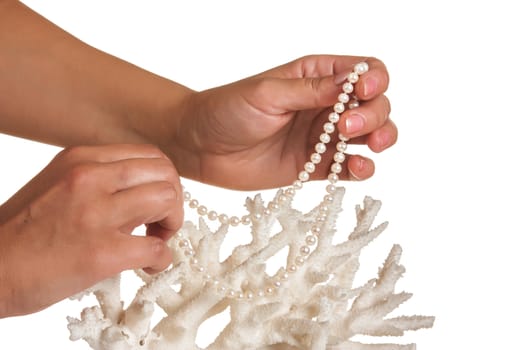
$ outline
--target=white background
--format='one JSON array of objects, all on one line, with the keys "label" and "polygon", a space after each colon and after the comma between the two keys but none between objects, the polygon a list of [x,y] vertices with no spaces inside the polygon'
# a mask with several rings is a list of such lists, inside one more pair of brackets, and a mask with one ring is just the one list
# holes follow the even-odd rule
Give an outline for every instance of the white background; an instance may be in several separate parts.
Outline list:
[{"label": "white background", "polygon": [[[404,250],[402,262],[408,270],[398,287],[415,294],[399,311],[408,314],[417,313],[437,316],[435,328],[408,334],[402,341],[415,341],[420,349],[515,349],[523,347],[524,288],[522,282],[524,260],[522,251],[524,186],[523,153],[523,85],[525,78],[523,47],[524,20],[517,2],[507,1],[280,1],[249,2],[221,1],[31,1],[25,3],[89,44],[164,76],[198,90],[237,80],[307,54],[321,53],[377,56],[387,64],[392,79],[388,95],[392,103],[392,116],[400,130],[398,145],[382,154],[373,156],[377,163],[376,176],[365,182],[348,184],[344,216],[351,218],[354,207],[366,193],[383,201],[380,220],[388,220],[391,226],[364,252],[366,277],[371,279],[393,243],[400,243]],[[83,304],[65,301],[35,315],[0,320],[0,349],[88,349],[84,342],[70,343],[65,319],[66,315],[78,316]],[[59,149],[0,135],[0,200],[5,200],[43,167]],[[208,206],[221,205],[226,195],[237,208],[246,194],[205,188],[191,183],[193,192],[220,193],[220,199],[207,195]],[[308,187],[315,199],[320,187],[313,185]]]}]

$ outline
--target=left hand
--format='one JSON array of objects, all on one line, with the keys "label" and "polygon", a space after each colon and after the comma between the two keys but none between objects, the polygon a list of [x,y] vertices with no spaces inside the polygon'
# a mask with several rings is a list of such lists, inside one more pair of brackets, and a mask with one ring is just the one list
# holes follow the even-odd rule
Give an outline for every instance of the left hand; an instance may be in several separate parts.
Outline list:
[{"label": "left hand", "polygon": [[[337,126],[340,132],[351,139],[350,144],[366,144],[374,152],[380,152],[393,145],[397,138],[397,128],[389,118],[390,104],[384,93],[388,86],[388,73],[383,63],[375,58],[319,55],[305,57],[235,83],[193,94],[187,104],[187,110],[177,122],[173,142],[164,149],[174,161],[181,175],[204,182],[231,188],[248,190],[284,186],[293,182],[312,152],[333,105],[337,100],[344,79],[356,63],[366,61],[370,68],[355,85],[355,94],[362,103],[359,107],[343,113]],[[346,160],[339,178],[363,180],[374,174],[373,160],[357,155],[350,155]],[[312,176],[313,180],[327,177],[337,139],[337,130],[323,159]]]}]

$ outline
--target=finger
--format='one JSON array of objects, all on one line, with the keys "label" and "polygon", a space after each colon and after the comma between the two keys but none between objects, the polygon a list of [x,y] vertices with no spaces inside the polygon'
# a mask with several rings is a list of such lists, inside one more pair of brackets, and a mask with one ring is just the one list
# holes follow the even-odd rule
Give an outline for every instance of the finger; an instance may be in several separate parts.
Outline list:
[{"label": "finger", "polygon": [[362,104],[358,107],[344,112],[341,117],[338,123],[338,129],[340,133],[349,138],[353,138],[368,134],[373,131],[383,126],[386,122],[390,113],[390,104],[388,98],[381,94],[379,97]]},{"label": "finger", "polygon": [[183,216],[183,203],[180,189],[176,189],[171,182],[156,182],[141,185],[113,194],[108,204],[108,210],[112,213],[111,217],[112,223],[124,233],[130,233],[135,228],[143,224],[148,224],[156,222],[161,222],[164,229],[172,231],[178,230],[182,224]]},{"label": "finger", "polygon": [[375,171],[375,166],[374,162],[370,159],[359,155],[350,155],[347,162],[346,167],[348,171],[350,181],[351,180],[356,180],[360,181],[372,177]]},{"label": "finger", "polygon": [[93,170],[93,178],[103,182],[104,189],[109,193],[113,193],[144,184],[154,182],[166,181],[172,183],[175,188],[181,188],[180,181],[177,171],[169,159],[161,158],[136,158],[134,159],[126,159],[95,166]]},{"label": "finger", "polygon": [[131,269],[139,269],[144,268],[150,273],[160,272],[169,266],[172,262],[172,254],[165,242],[159,238],[146,236],[122,236],[113,242],[112,256],[106,259],[107,263],[114,266],[115,273]]},{"label": "finger", "polygon": [[386,123],[381,127],[375,130],[369,134],[366,142],[369,148],[373,151],[377,153],[381,152],[388,148],[392,146],[397,142],[398,134],[398,130],[395,124],[389,119],[388,119]]},{"label": "finger", "polygon": [[158,147],[146,144],[113,144],[109,145],[83,146],[70,147],[65,149],[56,156],[69,164],[75,164],[86,161],[103,163],[119,161],[119,160],[137,158],[168,158]]}]

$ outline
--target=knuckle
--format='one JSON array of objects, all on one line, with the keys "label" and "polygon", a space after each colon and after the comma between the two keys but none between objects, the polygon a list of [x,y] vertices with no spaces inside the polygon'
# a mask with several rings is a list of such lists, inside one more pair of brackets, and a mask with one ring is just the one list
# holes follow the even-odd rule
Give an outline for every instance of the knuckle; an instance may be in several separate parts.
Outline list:
[{"label": "knuckle", "polygon": [[83,163],[72,166],[67,172],[65,176],[65,181],[67,186],[70,190],[75,192],[79,190],[84,189],[89,186],[90,186],[95,176],[96,165],[92,164]]},{"label": "knuckle", "polygon": [[69,147],[64,149],[60,152],[59,152],[55,158],[56,159],[67,164],[74,164],[80,162],[78,161],[82,161],[85,156],[85,151],[86,147],[84,146],[72,146],[74,147]]}]

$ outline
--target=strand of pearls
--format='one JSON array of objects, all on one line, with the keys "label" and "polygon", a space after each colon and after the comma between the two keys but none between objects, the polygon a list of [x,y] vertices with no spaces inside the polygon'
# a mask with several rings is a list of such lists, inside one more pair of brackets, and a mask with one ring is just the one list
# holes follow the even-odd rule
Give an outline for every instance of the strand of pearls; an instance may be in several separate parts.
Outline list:
[{"label": "strand of pearls", "polygon": [[[305,237],[304,243],[299,249],[299,254],[285,268],[281,267],[276,275],[269,279],[263,288],[255,290],[236,290],[220,279],[211,275],[195,256],[195,251],[191,245],[190,240],[179,231],[175,236],[176,244],[183,252],[192,270],[200,274],[206,282],[215,287],[217,292],[230,298],[243,299],[250,299],[272,295],[280,288],[285,281],[303,265],[316,245],[324,223],[326,219],[329,206],[334,200],[333,195],[337,189],[335,185],[339,179],[339,174],[342,170],[342,164],[346,158],[347,138],[339,134],[333,159],[327,179],[329,183],[326,187],[326,192],[313,225]],[[279,211],[280,206],[292,200],[297,192],[315,171],[327,149],[327,144],[332,141],[332,135],[336,129],[336,125],[346,108],[351,109],[358,107],[360,103],[353,97],[354,84],[358,81],[360,76],[368,71],[368,65],[365,61],[355,64],[353,72],[349,73],[345,82],[342,86],[342,91],[338,96],[338,102],[334,104],[333,110],[328,116],[328,120],[323,126],[323,132],[319,137],[319,142],[314,146],[314,151],[310,156],[310,160],[304,164],[304,169],[300,172],[292,185],[284,189],[278,199],[269,202],[262,215],[258,213],[241,216],[231,216],[209,209],[191,196],[188,191],[183,191],[184,200],[190,208],[196,210],[198,215],[212,221],[218,220],[221,224],[228,224],[232,226],[249,225],[253,222],[261,220],[263,215],[268,216]]]}]

